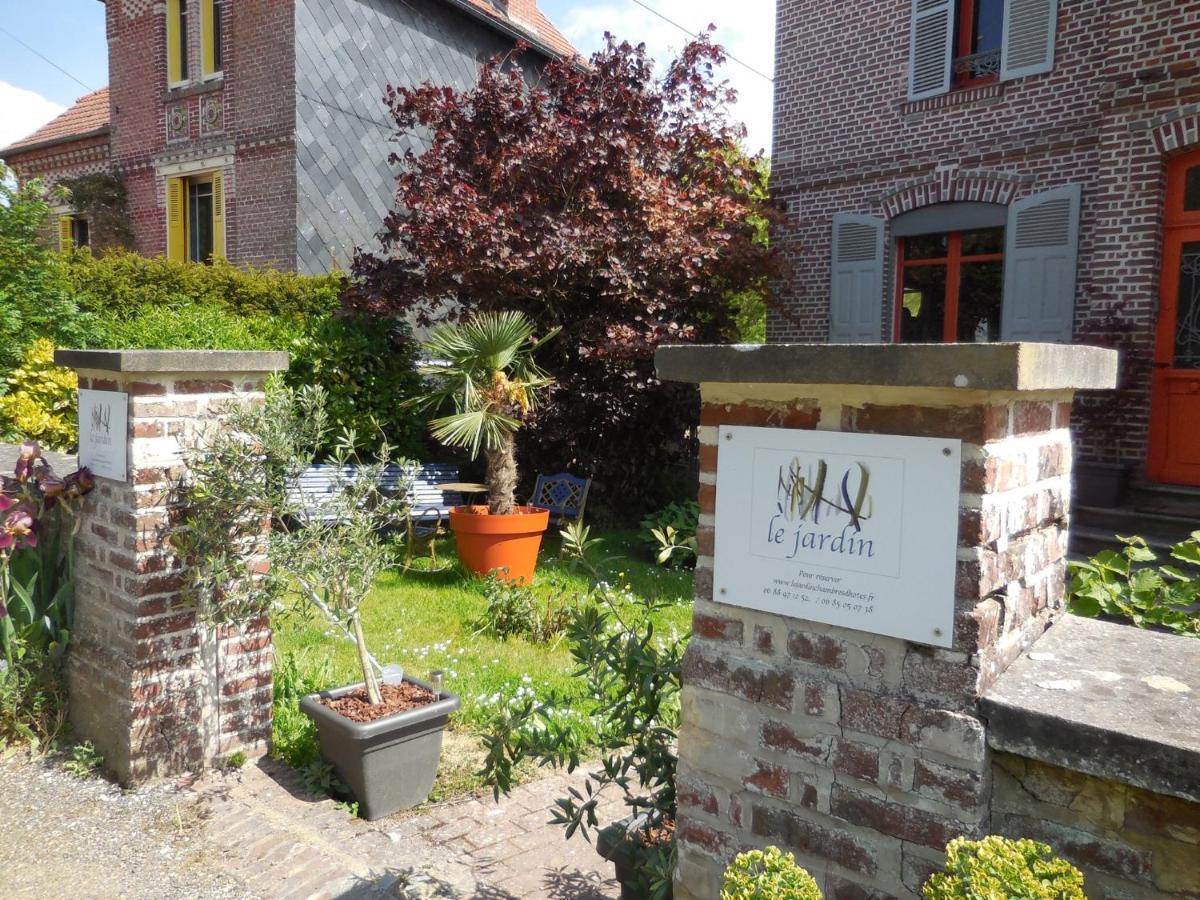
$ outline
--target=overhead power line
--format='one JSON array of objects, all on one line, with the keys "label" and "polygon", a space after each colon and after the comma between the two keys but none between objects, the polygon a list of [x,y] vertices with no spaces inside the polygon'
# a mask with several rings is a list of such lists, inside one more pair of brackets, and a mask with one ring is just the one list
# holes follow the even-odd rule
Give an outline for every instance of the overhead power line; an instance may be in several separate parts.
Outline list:
[{"label": "overhead power line", "polygon": [[2,26],[0,26],[0,32],[6,35],[18,44],[41,59],[45,62],[83,87],[90,92],[94,91],[95,89],[55,62],[25,42]]},{"label": "overhead power line", "polygon": [[[646,10],[691,37],[695,37],[697,33],[671,18],[642,0],[629,0],[634,4]],[[773,83],[773,77],[764,73],[760,70],[739,59],[726,50],[724,55],[730,60],[737,63],[749,71]]]}]

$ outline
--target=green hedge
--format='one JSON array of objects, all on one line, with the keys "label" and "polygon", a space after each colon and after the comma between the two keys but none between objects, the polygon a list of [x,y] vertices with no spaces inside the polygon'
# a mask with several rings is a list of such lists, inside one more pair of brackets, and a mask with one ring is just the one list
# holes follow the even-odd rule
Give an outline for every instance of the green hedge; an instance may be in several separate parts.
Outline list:
[{"label": "green hedge", "polygon": [[190,305],[217,306],[242,316],[277,316],[306,318],[331,314],[338,308],[340,295],[345,288],[345,277],[339,273],[321,276],[309,276],[235,266],[222,260],[205,265],[169,261],[162,257],[146,258],[129,252],[112,252],[96,258],[85,249],[61,257],[67,286],[83,310],[103,314],[144,306],[175,307]]},{"label": "green hedge", "polygon": [[[0,395],[21,393],[21,403],[0,419],[4,439],[13,439],[21,423],[38,422],[53,410],[50,404],[43,410],[29,399],[50,395],[28,362],[27,353],[38,339],[49,339],[59,346],[121,349],[283,349],[292,355],[286,380],[290,385],[321,384],[328,390],[333,421],[354,430],[362,447],[373,448],[385,438],[402,454],[419,457],[426,453],[424,418],[402,403],[422,388],[414,367],[415,346],[406,328],[399,325],[390,330],[377,321],[338,317],[339,297],[346,284],[343,275],[306,276],[234,266],[220,260],[212,265],[181,263],[118,252],[95,258],[87,249],[65,254],[39,254],[21,259],[23,266],[0,267],[0,300],[8,287],[31,299],[18,306],[0,303],[0,338],[6,338],[0,357]],[[74,423],[68,429],[45,427],[38,436],[56,449],[73,449]]]}]

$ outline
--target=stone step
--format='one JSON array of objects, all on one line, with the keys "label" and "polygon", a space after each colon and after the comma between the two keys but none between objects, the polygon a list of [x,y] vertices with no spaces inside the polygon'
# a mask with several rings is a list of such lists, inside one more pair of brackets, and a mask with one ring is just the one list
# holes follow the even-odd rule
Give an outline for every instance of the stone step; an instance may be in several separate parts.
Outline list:
[{"label": "stone step", "polygon": [[1200,526],[1194,519],[1171,514],[1145,511],[1129,507],[1113,508],[1093,507],[1080,505],[1073,508],[1072,526],[1104,531],[1111,535],[1142,536],[1152,543],[1157,540],[1171,544],[1181,541]]},{"label": "stone step", "polygon": [[1192,530],[1200,528],[1200,488],[1176,485],[1145,483],[1132,485],[1130,492],[1130,506],[1139,511],[1176,516],[1186,519],[1193,523]]},{"label": "stone step", "polygon": [[[1124,546],[1116,537],[1117,533],[1133,536],[1125,531],[1114,532],[1110,529],[1089,527],[1072,522],[1068,558],[1073,561],[1084,561],[1104,550],[1120,551]],[[1147,542],[1153,551],[1164,558],[1169,552],[1172,541],[1148,537]]]}]

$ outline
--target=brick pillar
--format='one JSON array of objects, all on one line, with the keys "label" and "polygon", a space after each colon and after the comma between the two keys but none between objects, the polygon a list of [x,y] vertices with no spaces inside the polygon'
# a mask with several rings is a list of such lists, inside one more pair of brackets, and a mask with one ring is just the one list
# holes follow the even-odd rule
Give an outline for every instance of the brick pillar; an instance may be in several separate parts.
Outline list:
[{"label": "brick pillar", "polygon": [[[1063,606],[1071,468],[1070,407],[1075,389],[1113,387],[1117,354],[1088,347],[1007,345],[888,346],[770,345],[760,348],[666,348],[658,352],[660,378],[701,384],[700,554],[696,574],[694,633],[684,663],[679,776],[678,868],[676,898],[717,898],[723,867],[740,850],[774,844],[793,852],[831,897],[915,897],[951,837],[985,833],[990,803],[990,761],[976,699],[1051,623]],[[719,453],[717,431],[724,424],[961,439],[963,443],[953,646],[949,650],[715,602],[712,570]]]},{"label": "brick pillar", "polygon": [[172,488],[185,473],[182,450],[197,433],[238,405],[262,402],[265,375],[287,367],[286,353],[217,351],[58,351],[55,361],[78,371],[80,389],[127,393],[127,477],[100,477],[88,500],[76,545],[76,618],[68,665],[70,719],[80,738],[91,740],[104,755],[107,767],[125,783],[172,775],[215,763],[238,751],[252,756],[265,751],[270,735],[272,684],[271,632],[267,618],[217,629],[198,621],[192,607],[181,595],[183,569],[169,546]]}]

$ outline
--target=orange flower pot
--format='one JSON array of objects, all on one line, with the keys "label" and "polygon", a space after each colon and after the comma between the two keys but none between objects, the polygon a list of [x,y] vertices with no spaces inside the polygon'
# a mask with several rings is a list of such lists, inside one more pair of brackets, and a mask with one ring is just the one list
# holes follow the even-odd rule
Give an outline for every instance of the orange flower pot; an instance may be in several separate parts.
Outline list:
[{"label": "orange flower pot", "polygon": [[490,515],[486,506],[461,506],[450,510],[450,526],[455,535],[460,560],[469,571],[481,576],[493,572],[501,579],[514,582],[532,583],[542,537],[549,525],[549,510],[532,507],[516,507],[514,513],[507,515]]}]

